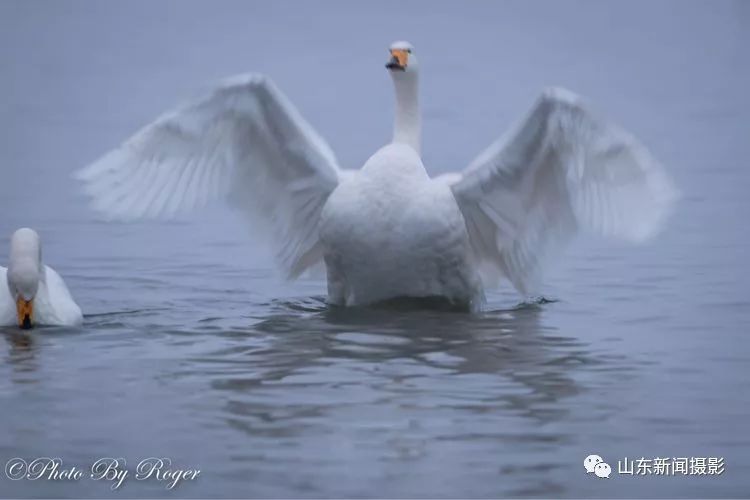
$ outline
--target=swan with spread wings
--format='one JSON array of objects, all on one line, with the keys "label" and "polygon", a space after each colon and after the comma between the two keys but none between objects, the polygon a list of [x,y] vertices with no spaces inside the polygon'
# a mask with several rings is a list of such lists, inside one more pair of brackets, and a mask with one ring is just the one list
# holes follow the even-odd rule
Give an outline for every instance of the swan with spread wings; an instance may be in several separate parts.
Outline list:
[{"label": "swan with spread wings", "polygon": [[267,235],[282,270],[290,279],[323,262],[326,267],[330,304],[363,305],[399,297],[440,297],[458,305],[476,308],[483,302],[483,290],[498,277],[506,278],[522,295],[536,294],[546,258],[558,252],[581,227],[635,242],[644,241],[661,230],[677,193],[664,169],[633,136],[593,113],[582,99],[567,90],[554,88],[544,91],[524,120],[481,154],[461,172],[430,178],[420,158],[421,124],[418,97],[418,62],[411,43],[397,42],[391,45],[387,68],[395,85],[396,107],[393,140],[372,155],[360,170],[341,169],[332,151],[267,76],[249,74],[227,79],[205,96],[158,118],[116,149],[77,173],[95,209],[112,218],[127,219],[172,216],[181,211],[201,208],[214,199],[224,199],[254,221],[253,231]]}]

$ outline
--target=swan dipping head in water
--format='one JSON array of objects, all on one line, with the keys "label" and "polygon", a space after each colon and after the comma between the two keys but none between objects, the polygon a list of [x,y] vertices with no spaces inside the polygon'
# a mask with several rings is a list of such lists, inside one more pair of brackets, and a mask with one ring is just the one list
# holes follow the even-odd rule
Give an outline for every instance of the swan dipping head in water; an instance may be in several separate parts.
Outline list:
[{"label": "swan dipping head in water", "polygon": [[82,322],[82,312],[73,300],[64,282],[54,269],[43,264],[41,240],[37,232],[29,228],[20,228],[11,235],[8,269],[0,266],[0,282],[5,281],[7,286],[0,285],[0,326],[17,324],[21,329],[29,329],[38,325],[75,326]]},{"label": "swan dipping head in water", "polygon": [[28,228],[20,228],[11,236],[9,263],[7,273],[7,285],[11,295],[16,304],[17,318],[18,325],[24,329],[30,329],[34,323],[34,300],[37,294],[42,271],[40,236],[33,230]]}]

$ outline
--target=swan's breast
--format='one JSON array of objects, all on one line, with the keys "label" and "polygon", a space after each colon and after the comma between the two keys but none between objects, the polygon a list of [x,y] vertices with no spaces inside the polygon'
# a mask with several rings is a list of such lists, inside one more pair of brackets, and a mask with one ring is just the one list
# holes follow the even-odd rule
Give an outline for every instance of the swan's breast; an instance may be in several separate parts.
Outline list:
[{"label": "swan's breast", "polygon": [[399,296],[421,297],[438,295],[461,301],[472,301],[481,286],[472,269],[468,236],[462,215],[448,185],[426,179],[418,182],[383,183],[368,175],[358,175],[340,185],[331,195],[323,210],[320,235],[324,248],[325,259],[329,274],[329,292],[335,301],[350,305],[367,303]]},{"label": "swan's breast", "polygon": [[369,173],[361,171],[356,175],[339,185],[329,198],[322,212],[320,236],[328,251],[342,254],[347,258],[352,255],[365,256],[370,260],[391,259],[405,260],[445,256],[449,254],[463,254],[468,240],[462,215],[449,187],[432,181],[426,176],[384,176],[382,172]]}]

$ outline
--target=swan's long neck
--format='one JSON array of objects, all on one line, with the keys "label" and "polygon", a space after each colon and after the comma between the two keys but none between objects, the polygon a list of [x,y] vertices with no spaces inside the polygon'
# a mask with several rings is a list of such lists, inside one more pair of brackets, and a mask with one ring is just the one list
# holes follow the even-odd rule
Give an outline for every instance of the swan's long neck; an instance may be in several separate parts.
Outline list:
[{"label": "swan's long neck", "polygon": [[419,155],[421,147],[421,119],[419,110],[418,95],[418,80],[416,72],[394,72],[393,76],[396,98],[396,108],[393,143],[404,143],[410,145]]}]

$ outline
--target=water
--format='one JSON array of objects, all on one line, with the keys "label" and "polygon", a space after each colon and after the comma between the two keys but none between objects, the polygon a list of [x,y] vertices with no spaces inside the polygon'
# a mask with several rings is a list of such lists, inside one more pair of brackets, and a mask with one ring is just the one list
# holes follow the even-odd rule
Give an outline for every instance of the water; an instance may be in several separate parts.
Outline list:
[{"label": "water", "polygon": [[[101,457],[124,457],[131,473],[117,492],[103,481],[10,481],[0,472],[1,497],[313,497],[336,496],[367,497],[740,497],[750,492],[749,414],[750,309],[747,255],[749,88],[750,6],[745,2],[463,2],[430,7],[418,2],[273,4],[245,2],[0,2],[0,7],[0,248],[6,248],[11,230],[29,224],[43,235],[46,261],[62,273],[87,316],[82,329],[44,328],[25,334],[3,327],[0,358],[0,463],[15,457],[60,457],[65,465],[86,469]],[[356,168],[389,137],[393,98],[384,65],[388,43],[401,37],[414,42],[420,59],[425,120],[425,162],[432,173],[459,169],[525,111],[541,88],[554,82],[577,90],[647,143],[673,174],[684,195],[666,232],[649,245],[636,248],[588,237],[580,238],[548,276],[544,293],[556,302],[523,306],[509,287],[488,293],[488,311],[477,315],[415,311],[328,309],[321,280],[285,283],[274,273],[268,254],[233,214],[220,206],[183,220],[129,225],[100,223],[87,209],[68,173],[92,160],[168,107],[218,77],[252,69],[269,73],[335,149],[342,164]],[[617,459],[665,457],[725,457],[725,472],[721,476],[635,477],[617,475]],[[200,469],[199,477],[168,490],[163,482],[134,479],[136,462],[151,456],[171,458],[174,467]],[[584,475],[582,461],[590,453],[602,455],[615,469],[609,481]]]}]

